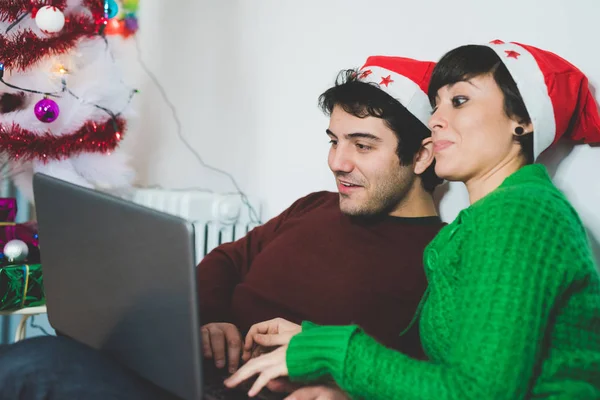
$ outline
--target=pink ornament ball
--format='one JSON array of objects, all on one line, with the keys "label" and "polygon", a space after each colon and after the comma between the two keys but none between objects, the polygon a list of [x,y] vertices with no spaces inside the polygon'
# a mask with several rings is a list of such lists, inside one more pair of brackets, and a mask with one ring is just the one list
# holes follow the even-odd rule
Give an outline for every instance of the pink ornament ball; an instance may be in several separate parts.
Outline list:
[{"label": "pink ornament ball", "polygon": [[58,118],[60,112],[58,104],[54,101],[50,99],[46,98],[36,103],[34,110],[36,117],[42,122],[46,123],[50,123],[54,121]]}]

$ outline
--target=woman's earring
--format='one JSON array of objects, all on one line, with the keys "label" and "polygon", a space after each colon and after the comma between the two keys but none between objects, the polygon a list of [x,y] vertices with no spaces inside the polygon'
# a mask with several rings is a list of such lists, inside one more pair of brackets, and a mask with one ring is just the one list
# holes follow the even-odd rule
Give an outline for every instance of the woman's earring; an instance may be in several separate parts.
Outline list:
[{"label": "woman's earring", "polygon": [[515,128],[515,134],[518,136],[522,136],[524,133],[524,128],[520,126],[519,126]]}]

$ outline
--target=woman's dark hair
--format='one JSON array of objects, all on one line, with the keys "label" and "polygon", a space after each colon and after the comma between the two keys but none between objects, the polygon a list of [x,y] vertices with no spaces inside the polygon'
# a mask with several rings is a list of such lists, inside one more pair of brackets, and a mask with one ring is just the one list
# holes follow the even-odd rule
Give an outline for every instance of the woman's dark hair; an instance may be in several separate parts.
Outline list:
[{"label": "woman's dark hair", "polygon": [[[430,130],[398,101],[374,84],[366,83],[359,80],[357,70],[342,70],[338,75],[335,85],[319,96],[319,106],[326,115],[330,115],[336,105],[341,107],[344,111],[356,117],[363,118],[370,116],[382,119],[391,130],[396,134],[398,141],[397,149],[400,165],[412,165],[415,156],[420,149],[424,139],[431,136]],[[435,161],[420,176],[425,190],[431,192],[443,181],[434,173]]]},{"label": "woman's dark hair", "polygon": [[[530,118],[521,95],[515,82],[508,70],[495,51],[486,46],[478,45],[465,45],[452,50],[445,54],[436,65],[433,71],[428,91],[428,96],[431,104],[435,108],[435,98],[439,89],[445,86],[486,74],[491,74],[504,95],[504,112],[511,118],[515,118],[521,123],[531,123]],[[514,136],[522,148],[522,152],[526,159],[527,164],[533,163],[533,132],[527,132],[524,136]]]}]

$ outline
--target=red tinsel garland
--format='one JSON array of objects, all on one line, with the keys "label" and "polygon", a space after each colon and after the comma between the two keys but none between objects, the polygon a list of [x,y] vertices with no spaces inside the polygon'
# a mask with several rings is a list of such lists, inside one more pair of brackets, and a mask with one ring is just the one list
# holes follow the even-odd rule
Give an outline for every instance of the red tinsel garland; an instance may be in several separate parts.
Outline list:
[{"label": "red tinsel garland", "polygon": [[[41,38],[30,30],[26,30],[12,35],[0,35],[0,61],[6,69],[24,70],[47,56],[63,54],[70,50],[76,44],[78,39],[85,36],[90,37],[98,34],[101,27],[107,23],[104,13],[104,0],[83,0],[83,5],[90,11],[91,15],[66,16],[65,25],[59,34],[46,38]],[[7,2],[0,5],[0,19],[9,20],[14,20],[23,12],[28,11],[33,13],[40,5],[52,5],[64,10],[66,6],[66,0],[43,0],[39,3],[34,0],[1,0]]]},{"label": "red tinsel garland", "polygon": [[67,0],[38,0],[40,1],[32,0],[2,0],[0,7],[0,20],[3,21],[11,22],[17,19],[22,13],[27,12],[32,13],[34,9],[44,6],[53,6],[63,10],[66,6]]},{"label": "red tinsel garland", "polygon": [[30,30],[23,31],[9,38],[5,36],[0,36],[0,60],[4,65],[6,69],[11,69],[24,70],[44,58],[49,56],[63,54],[73,47],[81,36],[96,36],[98,28],[94,20],[89,17],[83,16],[71,17],[68,22],[66,22],[61,35],[42,39]]},{"label": "red tinsel garland", "polygon": [[119,118],[115,121],[111,119],[101,124],[93,122],[88,122],[77,131],[68,135],[56,136],[49,132],[38,134],[26,130],[15,124],[9,129],[0,126],[0,151],[8,155],[9,159],[24,161],[39,160],[43,161],[64,159],[82,153],[108,153],[117,147],[125,131],[126,123],[124,119]]},{"label": "red tinsel garland", "polygon": [[96,18],[103,16],[104,12],[104,4],[105,0],[84,0],[83,5],[89,9]]}]

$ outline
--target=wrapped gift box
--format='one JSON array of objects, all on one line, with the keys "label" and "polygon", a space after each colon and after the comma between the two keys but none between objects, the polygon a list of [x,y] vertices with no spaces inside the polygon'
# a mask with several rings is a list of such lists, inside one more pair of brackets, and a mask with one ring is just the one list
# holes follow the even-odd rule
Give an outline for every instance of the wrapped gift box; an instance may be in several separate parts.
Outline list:
[{"label": "wrapped gift box", "polygon": [[45,305],[45,295],[43,285],[42,269],[40,264],[21,264],[17,265],[11,265],[0,267],[0,311],[12,311],[27,307],[32,307]]}]

